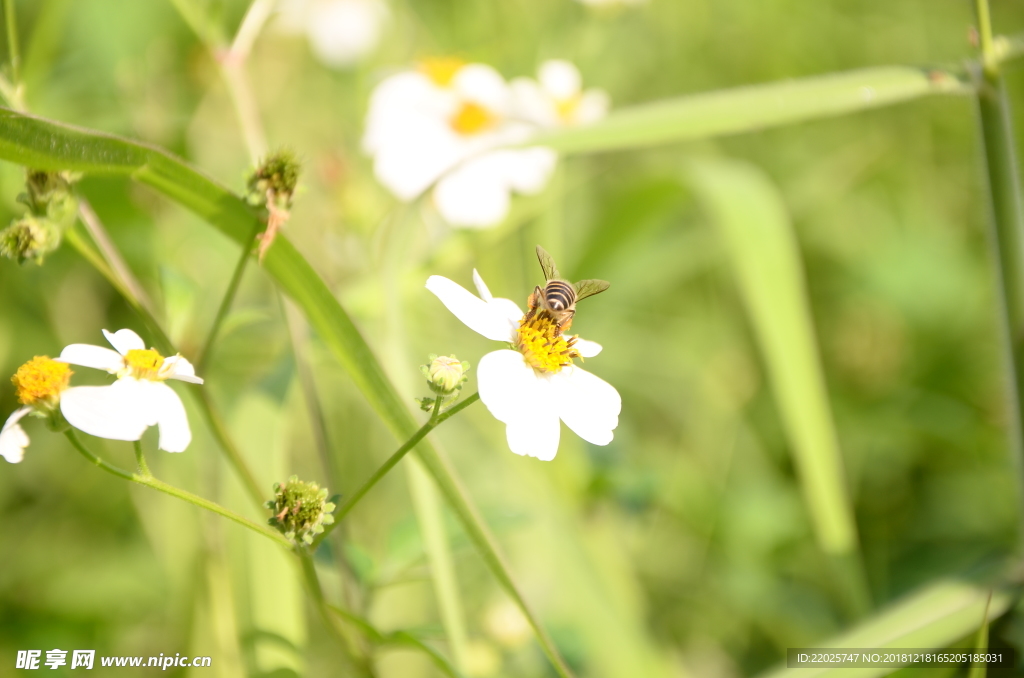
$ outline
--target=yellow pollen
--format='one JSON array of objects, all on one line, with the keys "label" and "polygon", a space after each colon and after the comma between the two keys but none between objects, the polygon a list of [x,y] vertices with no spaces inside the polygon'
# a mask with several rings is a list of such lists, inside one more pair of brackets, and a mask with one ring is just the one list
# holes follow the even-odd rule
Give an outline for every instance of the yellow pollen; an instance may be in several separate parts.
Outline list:
[{"label": "yellow pollen", "polygon": [[581,356],[574,347],[576,336],[567,338],[562,335],[558,326],[547,312],[541,311],[536,313],[528,313],[522,320],[517,335],[517,350],[523,355],[525,362],[539,372],[546,373],[557,373],[564,367],[572,365],[572,360]]},{"label": "yellow pollen", "polygon": [[163,365],[164,359],[157,351],[150,349],[131,349],[124,357],[125,363],[132,376],[138,379],[157,380],[162,380],[160,374],[160,370]]},{"label": "yellow pollen", "polygon": [[435,84],[440,87],[449,87],[458,71],[466,64],[460,59],[452,57],[440,57],[438,58],[429,58],[422,61],[418,64],[417,70],[425,75]]},{"label": "yellow pollen", "polygon": [[12,378],[12,382],[16,388],[18,399],[21,404],[29,406],[44,405],[55,406],[59,399],[60,393],[68,387],[70,378],[73,373],[68,364],[56,361],[44,356],[37,356],[20,367]]},{"label": "yellow pollen", "polygon": [[575,121],[577,110],[580,104],[581,96],[577,94],[566,99],[560,99],[555,102],[556,111],[562,121],[566,123],[571,123]]},{"label": "yellow pollen", "polygon": [[464,102],[460,109],[449,121],[452,128],[459,133],[465,135],[471,135],[479,133],[493,126],[497,121],[497,117],[484,107],[472,102]]}]

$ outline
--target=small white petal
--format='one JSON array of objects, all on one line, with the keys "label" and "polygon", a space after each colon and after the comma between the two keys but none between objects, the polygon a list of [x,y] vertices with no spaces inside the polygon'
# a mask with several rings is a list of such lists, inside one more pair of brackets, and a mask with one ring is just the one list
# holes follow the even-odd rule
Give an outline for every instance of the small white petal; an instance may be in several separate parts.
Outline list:
[{"label": "small white petal", "polygon": [[146,412],[145,391],[139,387],[140,382],[130,378],[120,379],[111,385],[94,387],[71,387],[62,394],[60,405],[63,415],[72,426],[88,434],[103,438],[127,441],[138,440],[150,424]]},{"label": "small white petal", "polygon": [[593,357],[597,355],[602,351],[603,347],[599,343],[579,338],[577,338],[574,346],[579,352],[582,357],[587,358]]},{"label": "small white petal", "polygon": [[159,437],[158,448],[170,452],[183,452],[191,442],[191,434],[185,410],[181,399],[167,384],[160,382],[142,382],[145,387],[148,414],[159,427]]},{"label": "small white petal", "polygon": [[536,82],[527,78],[517,78],[510,83],[510,89],[514,108],[518,117],[529,121],[546,128],[558,127],[562,122],[555,102],[549,94]]},{"label": "small white petal", "polygon": [[482,300],[489,303],[493,298],[493,296],[475,267],[472,276],[479,295]]},{"label": "small white petal", "polygon": [[507,342],[511,341],[514,328],[498,309],[477,297],[456,283],[441,276],[434,275],[428,278],[426,288],[430,291],[461,321],[471,329],[490,339]]},{"label": "small white petal", "polygon": [[176,355],[166,358],[160,372],[166,373],[167,378],[174,379],[196,384],[203,384],[204,380],[196,376],[193,365],[188,360],[181,356]]},{"label": "small white petal", "polygon": [[116,373],[125,367],[123,356],[116,351],[103,347],[84,344],[73,344],[64,348],[57,360],[63,362],[88,367],[105,370],[111,373]]},{"label": "small white petal", "polygon": [[510,188],[506,176],[506,168],[499,158],[490,155],[465,162],[439,180],[433,194],[436,207],[444,219],[453,226],[459,227],[482,228],[496,225],[504,219],[510,209]]},{"label": "small white petal", "polygon": [[579,94],[582,86],[580,73],[577,67],[570,62],[563,60],[549,60],[542,64],[538,73],[538,79],[545,90],[553,97],[558,100],[567,100]]},{"label": "small white petal", "polygon": [[477,369],[478,388],[481,399],[495,418],[506,423],[517,422],[532,417],[538,406],[546,404],[549,396],[547,384],[538,379],[534,370],[526,364],[521,354],[512,350],[499,350],[484,355],[480,360]]},{"label": "small white petal", "polygon": [[31,408],[23,407],[11,414],[0,431],[0,454],[8,463],[18,463],[22,461],[24,454],[24,450],[30,443],[29,438],[18,422],[25,416],[31,412]]},{"label": "small white petal", "polygon": [[126,355],[129,350],[144,350],[146,347],[140,336],[130,329],[121,329],[114,333],[111,333],[104,329],[103,332],[109,343],[122,355]]},{"label": "small white petal", "polygon": [[473,63],[462,67],[452,80],[452,87],[465,99],[482,105],[487,108],[500,113],[505,111],[509,102],[509,93],[507,85],[498,71],[489,65],[477,63]]},{"label": "small white petal", "polygon": [[606,116],[611,103],[609,95],[604,90],[596,89],[591,89],[586,91],[580,100],[574,112],[573,121],[576,124],[588,124],[604,118]]},{"label": "small white petal", "polygon": [[522,194],[535,194],[541,191],[547,183],[550,176],[557,163],[557,154],[550,149],[542,147],[534,147],[516,151],[500,151],[505,179],[509,187]]},{"label": "small white petal", "polygon": [[511,332],[510,338],[504,341],[513,341],[520,322],[524,315],[516,303],[511,300],[503,298],[493,298],[489,304],[491,308],[496,314],[506,319],[510,326]]},{"label": "small white petal", "polygon": [[313,49],[322,62],[330,66],[342,67],[351,65],[374,49],[378,44],[386,15],[384,7],[374,0],[326,0],[314,4],[308,17],[307,30]]},{"label": "small white petal", "polygon": [[535,457],[544,461],[552,461],[557,453],[560,434],[560,426],[558,417],[549,410],[537,410],[534,417],[518,420],[506,424],[506,438],[511,451],[519,455]]},{"label": "small white petal", "polygon": [[613,438],[612,430],[617,427],[619,414],[621,410],[621,398],[616,389],[606,382],[592,374],[574,366],[564,369],[550,379],[553,390],[553,402],[558,414],[568,427],[585,440],[596,445],[607,445]]}]

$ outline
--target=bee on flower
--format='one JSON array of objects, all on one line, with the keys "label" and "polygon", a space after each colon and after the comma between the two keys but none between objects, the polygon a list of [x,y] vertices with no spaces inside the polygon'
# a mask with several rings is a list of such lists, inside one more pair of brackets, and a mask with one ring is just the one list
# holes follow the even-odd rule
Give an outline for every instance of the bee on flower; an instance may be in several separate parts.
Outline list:
[{"label": "bee on flower", "polygon": [[364,150],[373,157],[376,177],[401,200],[410,201],[434,185],[433,201],[442,217],[455,227],[486,227],[498,224],[508,213],[512,193],[535,194],[544,188],[557,160],[554,152],[545,148],[508,149],[499,147],[527,140],[537,125],[518,117],[511,88],[494,68],[481,63],[467,63],[457,59],[432,59],[421,62],[417,68],[396,73],[382,81],[371,94],[363,143]]},{"label": "bee on flower", "polygon": [[146,349],[143,340],[129,328],[112,333],[103,329],[103,334],[115,350],[95,345],[73,344],[64,348],[58,360],[67,363],[104,370],[118,377],[111,385],[73,387],[66,390],[60,400],[60,409],[68,423],[88,434],[109,439],[130,441],[139,440],[148,427],[159,426],[158,448],[170,452],[183,452],[191,441],[191,432],[181,398],[164,382],[170,378],[195,384],[202,384],[189,361],[179,355],[164,358],[155,349]]},{"label": "bee on flower", "polygon": [[560,435],[560,420],[584,440],[596,445],[606,445],[611,442],[621,408],[621,396],[610,384],[574,364],[574,360],[598,356],[602,347],[597,343],[562,333],[568,323],[547,309],[547,302],[533,294],[530,299],[530,309],[525,313],[511,300],[493,296],[475,269],[473,278],[479,297],[449,279],[435,275],[428,278],[426,286],[454,315],[471,329],[488,338],[505,343],[508,348],[488,353],[480,359],[477,370],[480,397],[494,417],[506,424],[506,437],[512,453],[552,460],[557,452]]}]

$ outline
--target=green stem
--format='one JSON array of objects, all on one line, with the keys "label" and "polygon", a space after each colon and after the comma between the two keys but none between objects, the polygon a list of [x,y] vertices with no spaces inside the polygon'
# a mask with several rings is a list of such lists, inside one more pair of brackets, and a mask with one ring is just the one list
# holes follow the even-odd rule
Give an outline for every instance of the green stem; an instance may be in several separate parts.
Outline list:
[{"label": "green stem", "polygon": [[[64,433],[77,451],[93,464],[113,475],[151,488],[183,500],[227,518],[260,534],[293,551],[293,544],[280,534],[245,518],[213,502],[157,479],[150,474],[132,473],[106,462],[83,445],[71,429]],[[137,457],[140,457],[140,451],[137,446]]]},{"label": "green stem", "polygon": [[5,19],[7,26],[7,35],[12,82],[15,87],[19,87],[19,50],[14,0],[4,0],[4,7]]},{"label": "green stem", "polygon": [[[197,372],[204,373],[209,361],[213,345],[219,334],[222,325],[229,311],[235,297],[251,254],[251,249],[243,246],[238,260],[235,266],[230,280],[206,339],[197,360]],[[253,230],[253,238],[255,238],[260,229]]]},{"label": "green stem", "polygon": [[475,393],[445,412],[438,414],[439,410],[438,399],[435,403],[434,410],[430,419],[385,462],[334,514],[335,522],[326,528],[324,532],[315,539],[312,550],[330,533],[362,498],[382,478],[411,450],[431,431],[447,419],[479,400],[479,393]]},{"label": "green stem", "polygon": [[988,76],[995,76],[998,72],[998,63],[995,53],[994,44],[988,0],[974,0],[974,5],[978,28],[979,45],[982,53],[982,63],[983,69]]},{"label": "green stem", "polygon": [[[978,85],[977,99],[981,134],[984,151],[989,203],[990,239],[998,283],[996,292],[999,318],[1000,343],[1007,375],[1006,394],[1009,406],[1010,465],[1015,475],[1018,504],[1019,549],[1024,553],[1024,422],[1021,397],[1024,392],[1024,198],[1021,193],[1020,175],[1013,130],[1013,122],[1004,81],[998,73],[985,72]],[[984,2],[979,0],[979,7],[987,9]]]},{"label": "green stem", "polygon": [[152,474],[145,459],[140,439],[133,442],[133,444],[140,476],[141,475],[147,477],[152,477]]}]

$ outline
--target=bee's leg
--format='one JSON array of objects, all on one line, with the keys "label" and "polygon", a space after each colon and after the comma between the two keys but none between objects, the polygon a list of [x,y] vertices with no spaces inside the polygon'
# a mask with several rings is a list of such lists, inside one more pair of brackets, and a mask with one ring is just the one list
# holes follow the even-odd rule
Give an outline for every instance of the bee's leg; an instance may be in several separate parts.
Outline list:
[{"label": "bee's leg", "polygon": [[567,331],[571,326],[576,310],[574,309],[570,309],[565,311],[562,319],[558,325],[558,329],[560,333]]}]

